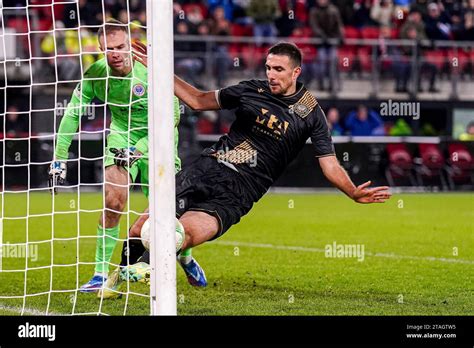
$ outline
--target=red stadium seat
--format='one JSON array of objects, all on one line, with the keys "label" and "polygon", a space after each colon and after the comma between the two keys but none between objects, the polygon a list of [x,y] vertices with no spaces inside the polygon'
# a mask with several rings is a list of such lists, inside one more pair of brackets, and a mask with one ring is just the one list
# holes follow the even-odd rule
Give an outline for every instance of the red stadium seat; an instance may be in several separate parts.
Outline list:
[{"label": "red stadium seat", "polygon": [[253,27],[249,25],[232,24],[231,29],[231,35],[234,36],[241,36],[239,37],[246,36],[253,36]]},{"label": "red stadium seat", "polygon": [[193,4],[187,4],[182,7],[184,12],[187,14],[188,14],[194,10],[197,9],[201,12],[201,14],[205,19],[207,16],[207,7],[203,4],[191,3]]},{"label": "red stadium seat", "polygon": [[420,144],[418,145],[420,157],[420,165],[417,169],[417,174],[420,185],[424,185],[424,179],[428,179],[431,180],[435,179],[439,179],[443,188],[447,187],[446,186],[446,182],[443,173],[443,171],[445,168],[446,161],[442,153],[437,144]]},{"label": "red stadium seat", "polygon": [[344,72],[348,72],[353,70],[355,65],[356,51],[355,47],[351,46],[343,46],[338,49],[338,64],[339,70]]},{"label": "red stadium seat", "polygon": [[361,29],[361,37],[365,39],[375,39],[379,38],[380,31],[378,27],[365,27]]},{"label": "red stadium seat", "polygon": [[432,64],[434,65],[440,70],[442,69],[446,62],[446,55],[444,51],[440,50],[429,50],[424,53],[424,57],[427,62]]},{"label": "red stadium seat", "polygon": [[359,47],[357,55],[362,71],[369,72],[371,72],[373,64],[372,63],[372,48],[370,47]]},{"label": "red stadium seat", "polygon": [[345,26],[347,27],[344,27],[344,32],[345,38],[350,39],[357,39],[361,37],[360,31],[357,28],[349,26]]},{"label": "red stadium seat", "polygon": [[465,144],[461,143],[452,143],[448,145],[448,151],[449,157],[447,162],[449,163],[448,178],[453,189],[454,183],[474,183],[474,159],[470,152]]},{"label": "red stadium seat", "polygon": [[388,182],[390,186],[395,186],[395,180],[400,179],[408,179],[413,186],[417,184],[416,183],[413,174],[413,170],[414,166],[413,162],[413,158],[407,147],[405,143],[396,143],[392,144],[388,144],[386,149],[388,157],[388,166],[386,169],[385,174]]},{"label": "red stadium seat", "polygon": [[[448,49],[447,54],[448,64],[451,69],[452,72],[461,72],[461,73],[467,70],[468,70],[469,65],[470,61],[469,53],[468,53],[461,48],[456,51],[455,49]],[[455,66],[454,62],[456,62],[457,66]]]}]

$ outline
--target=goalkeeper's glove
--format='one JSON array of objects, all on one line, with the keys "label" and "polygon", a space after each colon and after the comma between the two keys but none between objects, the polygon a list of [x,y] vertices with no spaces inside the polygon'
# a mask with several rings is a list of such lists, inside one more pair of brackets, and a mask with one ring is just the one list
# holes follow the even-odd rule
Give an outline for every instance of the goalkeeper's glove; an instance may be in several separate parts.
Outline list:
[{"label": "goalkeeper's glove", "polygon": [[135,162],[142,158],[143,154],[134,147],[132,146],[133,147],[125,148],[119,148],[121,149],[114,148],[110,148],[110,151],[115,155],[114,160],[115,165],[119,166],[120,167],[132,167]]},{"label": "goalkeeper's glove", "polygon": [[56,194],[57,192],[56,186],[65,184],[67,170],[66,163],[66,161],[53,161],[50,166],[49,173],[49,178],[48,183],[52,194]]}]

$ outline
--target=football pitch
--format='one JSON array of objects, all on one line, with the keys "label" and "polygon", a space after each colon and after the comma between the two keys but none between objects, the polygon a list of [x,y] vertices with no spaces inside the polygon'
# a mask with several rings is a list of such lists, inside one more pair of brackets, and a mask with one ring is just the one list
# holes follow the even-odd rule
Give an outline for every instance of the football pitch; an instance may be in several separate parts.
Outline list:
[{"label": "football pitch", "polygon": [[[474,196],[470,194],[396,194],[385,204],[357,205],[341,194],[267,194],[239,224],[231,228],[222,238],[195,248],[193,254],[206,271],[209,284],[205,289],[192,288],[187,282],[181,269],[177,269],[178,315],[474,315]],[[123,284],[122,291],[129,287],[130,293],[117,300],[99,300],[92,294],[81,294],[74,290],[88,280],[93,272],[93,266],[96,228],[102,203],[101,193],[59,193],[54,200],[55,216],[44,215],[52,212],[52,197],[47,193],[31,193],[28,200],[25,193],[4,193],[4,216],[17,219],[3,219],[3,255],[0,276],[0,315],[19,315],[26,295],[24,314],[75,314],[100,312],[111,315],[137,315],[149,313],[148,288],[142,284]],[[28,241],[45,241],[29,251],[28,272],[10,272],[25,269],[25,258],[14,254],[8,244],[25,242],[28,228]],[[142,194],[132,193],[129,209],[140,212],[147,206]],[[137,216],[132,213],[121,221],[121,237],[125,237],[128,224]],[[122,242],[118,242],[112,262],[119,263]]]}]

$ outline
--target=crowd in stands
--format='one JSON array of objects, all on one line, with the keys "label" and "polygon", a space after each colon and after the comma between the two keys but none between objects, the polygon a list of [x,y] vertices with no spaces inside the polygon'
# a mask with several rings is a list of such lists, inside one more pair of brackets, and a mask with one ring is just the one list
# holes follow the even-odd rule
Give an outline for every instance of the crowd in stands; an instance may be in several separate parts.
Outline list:
[{"label": "crowd in stands", "polygon": [[[436,40],[461,41],[474,41],[474,0],[173,0],[175,38],[175,68],[178,74],[197,86],[208,87],[200,76],[209,70],[209,56],[203,52],[211,53],[211,73],[216,79],[214,86],[221,87],[228,83],[229,74],[234,68],[263,69],[262,58],[270,45],[279,37],[286,37],[290,41],[308,38],[318,39],[317,44],[299,43],[304,54],[302,82],[319,90],[337,91],[341,89],[341,72],[351,73],[372,72],[372,46],[348,44],[347,39],[377,39],[375,49],[381,75],[387,74],[395,80],[395,92],[406,93],[412,80],[417,91],[423,91],[423,78],[427,78],[428,92],[437,93],[436,80],[441,73],[453,68],[447,64],[453,56],[459,59],[457,68],[474,76],[474,50],[439,48],[432,43]],[[47,31],[57,27],[65,30],[42,35],[39,47],[43,56],[54,58],[55,54],[71,54],[71,58],[51,59],[50,69],[57,67],[60,79],[67,80],[80,78],[80,73],[99,57],[96,31],[106,18],[116,18],[131,25],[131,35],[145,41],[146,9],[144,0],[105,0],[99,1],[77,0],[63,1],[52,6],[33,7],[37,5],[53,4],[53,0],[28,0],[28,4],[38,19],[35,30]],[[375,111],[360,106],[340,121],[337,109],[327,112],[330,121],[334,119],[332,131],[334,135],[375,135],[410,132],[409,126],[400,122],[388,129]],[[6,26],[22,33],[28,33],[25,11],[4,10],[2,19]],[[230,37],[241,36],[254,38],[255,44],[231,43],[214,40],[210,46],[206,40],[188,41],[179,38],[186,35]],[[3,7],[21,7],[26,5],[27,0],[3,0]],[[392,45],[390,39],[405,39],[418,45]],[[80,53],[80,47],[86,52],[98,52],[82,55],[82,68],[76,55]],[[56,76],[51,71],[44,69],[45,75]],[[224,126],[212,132],[226,131]],[[23,38],[28,51],[28,40]]]}]

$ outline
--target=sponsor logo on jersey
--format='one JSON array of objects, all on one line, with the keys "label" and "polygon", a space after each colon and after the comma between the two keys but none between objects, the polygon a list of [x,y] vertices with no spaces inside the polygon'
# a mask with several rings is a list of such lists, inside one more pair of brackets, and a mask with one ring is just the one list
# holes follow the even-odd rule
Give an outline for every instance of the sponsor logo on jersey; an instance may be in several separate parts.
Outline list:
[{"label": "sponsor logo on jersey", "polygon": [[266,127],[266,134],[271,135],[278,139],[281,138],[281,135],[286,133],[290,122],[285,121],[281,121],[278,117],[272,114],[269,114],[269,110],[262,108],[261,111],[261,116],[257,115],[255,122],[260,125]]},{"label": "sponsor logo on jersey", "polygon": [[144,95],[145,93],[145,87],[141,84],[139,83],[133,86],[133,92],[135,96],[140,97]]}]

